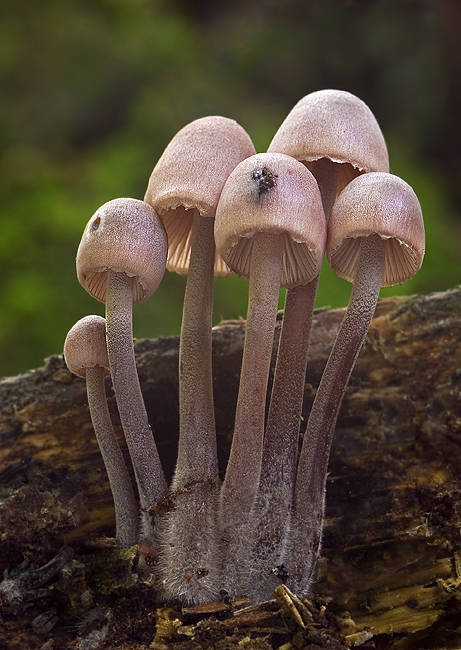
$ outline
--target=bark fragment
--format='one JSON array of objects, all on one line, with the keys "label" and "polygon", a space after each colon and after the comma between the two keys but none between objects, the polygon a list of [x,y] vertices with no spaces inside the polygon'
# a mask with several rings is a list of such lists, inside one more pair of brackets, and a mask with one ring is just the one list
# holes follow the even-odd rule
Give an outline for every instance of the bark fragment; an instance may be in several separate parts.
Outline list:
[{"label": "bark fragment", "polygon": [[[34,589],[40,593],[15,609],[3,593],[0,609],[0,647],[12,648],[232,648],[341,648],[346,644],[364,648],[407,650],[421,648],[459,648],[461,611],[461,288],[446,292],[409,298],[381,300],[345,397],[336,430],[327,488],[327,516],[321,560],[311,602],[281,597],[239,613],[246,605],[219,603],[206,612],[192,612],[168,606],[157,610],[154,589],[137,575],[136,548],[118,552],[104,536],[114,534],[114,517],[109,488],[90,422],[83,381],[68,374],[61,356],[50,357],[42,368],[0,382],[0,567],[6,580],[21,580],[23,573],[36,571],[51,561],[56,571]],[[167,474],[171,477],[175,461],[178,429],[177,390],[178,340],[166,339],[137,341],[136,352],[140,378],[149,417]],[[230,447],[243,341],[243,322],[222,323],[213,333],[215,397],[221,472]],[[306,417],[344,310],[318,310],[314,317],[303,413]],[[110,408],[119,440],[122,436],[112,390],[108,382]],[[297,614],[288,615],[294,602]]]}]

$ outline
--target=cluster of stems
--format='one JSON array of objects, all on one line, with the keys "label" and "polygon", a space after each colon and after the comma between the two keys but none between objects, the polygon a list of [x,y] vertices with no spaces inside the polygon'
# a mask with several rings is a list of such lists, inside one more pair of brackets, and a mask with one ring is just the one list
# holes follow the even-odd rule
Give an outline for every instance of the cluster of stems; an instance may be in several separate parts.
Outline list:
[{"label": "cluster of stems", "polygon": [[[141,525],[127,471],[118,447],[100,443],[110,478],[117,516],[117,538],[122,546],[140,542],[140,549],[154,557],[157,587],[163,599],[195,604],[227,596],[248,596],[255,601],[268,598],[282,580],[302,596],[307,593],[312,583],[321,546],[328,463],[335,425],[349,378],[367,333],[382,285],[404,280],[421,265],[424,234],[418,201],[407,184],[384,171],[369,171],[326,155],[304,160],[305,167],[282,152],[249,157],[240,164],[247,165],[242,188],[228,189],[240,165],[229,176],[216,209],[216,221],[184,201],[183,212],[189,213],[190,231],[185,230],[190,251],[180,342],[179,365],[179,445],[175,473],[168,487],[144,406],[133,351],[132,306],[138,291],[133,270],[122,271],[118,262],[105,273],[103,299],[98,294],[102,280],[88,282],[93,295],[105,300],[108,362],[137,489]],[[306,246],[306,257],[297,259],[299,236],[278,226],[246,226],[238,241],[242,243],[241,268],[235,261],[237,247],[218,232],[222,202],[248,192],[256,215],[272,209],[282,179],[277,164],[288,164],[290,183],[299,165],[315,186],[324,225],[328,224],[327,257],[353,285],[350,301],[313,402],[300,449],[299,440],[311,324],[325,239]],[[248,313],[232,444],[225,474],[219,477],[213,396],[212,335],[213,277],[217,253],[235,270],[249,277]],[[91,367],[87,373],[89,403],[96,432],[104,430],[103,441],[113,437],[100,373]],[[280,287],[288,286],[271,395],[268,388]],[[305,275],[308,259],[316,245],[320,251],[315,272]],[[277,206],[275,219],[283,219],[292,208],[290,202]],[[87,238],[100,227],[99,217],[87,226]],[[300,264],[299,281],[294,281],[296,264]],[[339,235],[338,230],[343,214],[346,225]],[[123,481],[113,477],[123,472]],[[78,273],[86,281],[86,270]]]}]

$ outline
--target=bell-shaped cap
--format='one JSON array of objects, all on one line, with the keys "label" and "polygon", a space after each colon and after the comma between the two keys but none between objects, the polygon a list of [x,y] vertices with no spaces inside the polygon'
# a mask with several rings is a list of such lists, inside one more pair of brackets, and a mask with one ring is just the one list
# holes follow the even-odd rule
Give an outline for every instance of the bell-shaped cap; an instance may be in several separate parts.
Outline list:
[{"label": "bell-shaped cap", "polygon": [[70,371],[75,374],[81,377],[86,377],[86,368],[97,367],[103,368],[106,375],[109,371],[109,364],[106,341],[106,320],[100,316],[94,315],[89,315],[77,321],[69,331],[65,340],[64,347],[64,359]]},{"label": "bell-shaped cap", "polygon": [[154,209],[143,201],[130,198],[119,198],[106,203],[99,208],[86,225],[78,250],[76,259],[77,273],[80,284],[96,299],[105,302],[108,271],[122,272],[133,278],[132,285],[134,303],[142,301],[153,293],[161,281],[164,274],[167,254],[167,237],[163,226]]},{"label": "bell-shaped cap", "polygon": [[363,172],[380,171],[389,171],[389,163],[387,150],[384,138],[376,119],[368,106],[356,96],[346,91],[327,89],[310,93],[298,101],[285,119],[276,133],[267,151],[284,153],[304,162],[309,168],[315,161],[325,158],[345,166],[341,168],[342,177],[338,183],[340,188],[344,187],[351,179]]},{"label": "bell-shaped cap", "polygon": [[[194,210],[204,217],[214,217],[221,192],[225,182],[236,165],[255,152],[254,146],[245,130],[234,120],[219,116],[210,116],[195,120],[180,130],[169,143],[152,172],[144,200],[151,204],[161,217],[167,232],[169,245],[167,265],[168,270],[183,274],[188,272],[190,257],[190,236]],[[215,275],[226,275],[230,272],[220,256],[216,254],[215,263]]]},{"label": "bell-shaped cap", "polygon": [[217,248],[230,268],[238,274],[249,277],[253,236],[259,232],[280,234],[284,242],[281,286],[288,287],[306,284],[319,274],[324,253],[326,237],[326,226],[319,189],[314,177],[304,165],[289,156],[275,153],[255,154],[240,163],[229,176],[221,195],[215,219],[215,239]]},{"label": "bell-shaped cap", "polygon": [[341,193],[334,204],[328,227],[327,258],[334,271],[341,277],[352,282],[355,277],[361,237],[377,234],[385,241],[384,273],[382,286],[391,286],[408,280],[419,270],[424,256],[425,246],[425,233],[421,209],[417,196],[411,187],[399,177],[388,173],[375,172],[362,175],[353,180]]}]

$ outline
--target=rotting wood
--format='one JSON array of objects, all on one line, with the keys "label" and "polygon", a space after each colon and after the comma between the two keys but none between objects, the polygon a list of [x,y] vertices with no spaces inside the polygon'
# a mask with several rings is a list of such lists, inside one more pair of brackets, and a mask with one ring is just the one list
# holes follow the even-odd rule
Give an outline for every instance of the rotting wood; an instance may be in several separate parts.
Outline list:
[{"label": "rotting wood", "polygon": [[[68,374],[61,356],[50,357],[43,368],[0,382],[0,566],[10,577],[27,575],[70,547],[68,562],[43,584],[35,583],[26,603],[10,603],[3,594],[0,629],[0,648],[167,648],[321,648],[361,647],[400,650],[461,647],[461,395],[461,288],[446,292],[404,299],[393,298],[380,301],[365,345],[351,379],[338,422],[328,478],[327,513],[322,556],[311,602],[285,596],[257,606],[231,605],[196,613],[171,607],[156,609],[155,593],[149,582],[136,577],[136,549],[119,552],[105,536],[113,534],[114,515],[109,490],[88,414],[84,382]],[[140,378],[148,412],[167,473],[171,475],[175,459],[177,435],[177,338],[137,341],[136,349]],[[243,340],[243,322],[222,323],[213,333],[216,414],[221,468],[230,444]],[[315,313],[305,396],[306,416],[344,310],[320,310]],[[108,383],[111,412],[120,435],[113,394]]]}]

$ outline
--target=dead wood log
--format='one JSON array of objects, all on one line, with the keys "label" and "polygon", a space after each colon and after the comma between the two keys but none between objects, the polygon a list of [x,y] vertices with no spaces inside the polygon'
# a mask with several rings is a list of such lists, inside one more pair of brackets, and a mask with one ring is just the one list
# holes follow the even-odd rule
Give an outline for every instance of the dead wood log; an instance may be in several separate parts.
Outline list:
[{"label": "dead wood log", "polygon": [[[204,612],[170,608],[155,610],[153,589],[135,575],[135,551],[118,552],[101,537],[113,534],[114,516],[108,484],[89,420],[84,382],[68,373],[61,355],[50,357],[42,368],[0,382],[0,567],[25,593],[2,601],[0,613],[0,648],[164,648],[223,647],[339,648],[354,644],[364,648],[461,648],[461,395],[461,289],[424,296],[381,300],[344,400],[333,446],[327,489],[327,514],[322,555],[312,603],[299,601],[283,592],[273,601],[243,612],[244,604],[217,603]],[[175,460],[178,424],[177,393],[178,339],[138,340],[135,352],[146,405],[166,471],[171,475]],[[221,467],[225,465],[231,436],[243,341],[243,322],[222,323],[213,333],[216,416]],[[308,411],[344,310],[320,310],[315,313],[305,396],[304,416]],[[121,439],[113,392],[107,382],[111,412]]]}]

